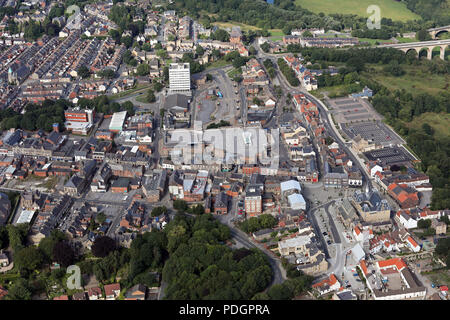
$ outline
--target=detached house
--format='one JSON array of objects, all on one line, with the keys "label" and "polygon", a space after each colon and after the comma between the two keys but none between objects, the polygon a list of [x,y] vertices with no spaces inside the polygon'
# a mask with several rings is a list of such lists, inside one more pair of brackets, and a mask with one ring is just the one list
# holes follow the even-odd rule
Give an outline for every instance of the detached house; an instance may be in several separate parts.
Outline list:
[{"label": "detached house", "polygon": [[118,283],[113,284],[105,285],[104,288],[105,292],[106,300],[115,300],[120,294],[120,284]]},{"label": "detached house", "polygon": [[91,288],[88,290],[88,294],[89,300],[102,300],[103,298],[103,296],[101,288],[97,287],[93,287],[95,288]]},{"label": "detached house", "polygon": [[146,296],[147,288],[146,286],[141,284],[138,284],[129,289],[125,295],[125,300],[145,300]]},{"label": "detached house", "polygon": [[312,285],[312,288],[316,289],[318,291],[320,295],[322,295],[335,291],[339,290],[341,286],[338,280],[334,274],[331,274],[329,277],[319,282]]}]

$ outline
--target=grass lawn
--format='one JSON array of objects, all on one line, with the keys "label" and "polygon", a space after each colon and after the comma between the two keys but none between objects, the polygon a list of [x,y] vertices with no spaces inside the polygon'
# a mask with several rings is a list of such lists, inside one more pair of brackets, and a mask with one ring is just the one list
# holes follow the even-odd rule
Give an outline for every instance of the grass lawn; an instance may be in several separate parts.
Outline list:
[{"label": "grass lawn", "polygon": [[409,10],[404,2],[399,2],[392,0],[316,0],[296,0],[295,3],[296,4],[315,13],[319,13],[322,12],[326,14],[336,13],[347,14],[355,14],[362,17],[369,17],[372,13],[368,14],[366,10],[371,5],[379,5],[381,12],[381,18],[390,18],[395,21],[405,21],[417,19],[421,19],[418,15]]},{"label": "grass lawn", "polygon": [[237,68],[233,68],[233,69],[227,72],[228,77],[231,79],[232,79],[236,76],[238,76],[242,74],[242,70],[241,68],[235,69]]},{"label": "grass lawn", "polygon": [[136,92],[144,89],[149,88],[153,85],[149,84],[142,84],[138,83],[135,87],[129,90],[126,90],[122,92],[112,95],[108,96],[109,98],[113,100],[127,96]]},{"label": "grass lawn", "polygon": [[450,285],[450,270],[448,270],[442,269],[444,270],[439,270],[426,275],[431,281],[437,285]]},{"label": "grass lawn", "polygon": [[330,98],[342,97],[348,95],[348,85],[339,85],[335,86],[327,87],[320,88],[311,92],[313,95],[319,98],[324,96],[325,95],[326,95]]},{"label": "grass lawn", "polygon": [[224,29],[229,28],[231,29],[234,26],[238,26],[240,27],[242,31],[255,30],[261,30],[258,27],[245,24],[237,22],[231,21],[227,22],[216,22],[212,24],[215,25],[219,27]]},{"label": "grass lawn", "polygon": [[43,187],[50,190],[51,189],[53,189],[56,185],[58,181],[58,176],[47,177],[48,180],[38,185],[38,187]]},{"label": "grass lawn", "polygon": [[136,101],[143,103],[155,103],[153,102],[148,102],[147,99],[147,93],[146,93],[142,95],[141,95],[137,97],[136,96]]},{"label": "grass lawn", "polygon": [[370,44],[370,45],[374,45],[381,44],[393,43],[393,41],[391,40],[378,39],[362,38],[358,38],[359,42],[366,42]]},{"label": "grass lawn", "polygon": [[[238,26],[240,27],[242,31],[254,30],[254,31],[258,30],[262,30],[262,29],[258,27],[245,24],[238,22],[232,21],[228,21],[230,22],[216,22],[212,24],[215,25],[219,27],[224,29],[229,28],[231,29],[234,26]],[[270,31],[271,37],[280,37],[280,40],[284,35],[284,34],[281,29],[268,29],[269,33]]]},{"label": "grass lawn", "polygon": [[406,43],[417,42],[418,40],[414,38],[408,38],[396,37],[396,38],[399,42],[400,43]]},{"label": "grass lawn", "polygon": [[382,71],[383,65],[369,65],[373,68],[377,71],[375,72],[365,73],[364,75],[391,89],[404,89],[412,94],[416,94],[422,92],[426,92],[432,95],[436,95],[447,91],[450,83],[450,75],[440,74],[433,74],[426,72],[419,66],[408,66],[402,65],[402,67],[406,72],[405,76],[395,77],[385,73]]},{"label": "grass lawn", "polygon": [[213,62],[206,67],[206,70],[214,68],[219,68],[224,67],[228,65],[231,65],[231,62],[220,59],[220,60]]}]

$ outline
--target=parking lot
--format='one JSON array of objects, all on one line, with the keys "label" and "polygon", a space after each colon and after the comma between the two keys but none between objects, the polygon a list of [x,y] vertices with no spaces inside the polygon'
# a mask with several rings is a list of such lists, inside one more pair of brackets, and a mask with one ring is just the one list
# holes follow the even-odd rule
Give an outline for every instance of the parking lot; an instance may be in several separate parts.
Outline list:
[{"label": "parking lot", "polygon": [[371,122],[366,122],[351,124],[347,123],[341,127],[345,133],[350,139],[354,139],[358,135],[362,137],[365,140],[384,146],[395,145],[400,145],[406,142],[393,131],[380,121],[369,121]]},{"label": "parking lot", "polygon": [[339,98],[337,99],[328,99],[327,102],[334,117],[337,122],[341,124],[347,123],[351,123],[364,121],[381,120],[382,118],[373,108],[369,102],[363,99],[345,98]]},{"label": "parking lot", "polygon": [[100,192],[95,192],[89,191],[87,194],[85,199],[89,201],[99,201],[103,202],[120,203],[124,203],[128,200],[132,198],[133,196],[137,191],[138,190],[131,190],[127,193],[114,193],[110,191],[102,193]]},{"label": "parking lot", "polygon": [[218,70],[212,73],[213,78],[210,84],[195,93],[193,108],[194,108],[193,113],[196,121],[201,121],[205,127],[210,123],[222,120],[230,122],[232,125],[236,125],[239,117],[242,102],[239,98],[239,94],[235,94],[238,88],[223,70]]}]

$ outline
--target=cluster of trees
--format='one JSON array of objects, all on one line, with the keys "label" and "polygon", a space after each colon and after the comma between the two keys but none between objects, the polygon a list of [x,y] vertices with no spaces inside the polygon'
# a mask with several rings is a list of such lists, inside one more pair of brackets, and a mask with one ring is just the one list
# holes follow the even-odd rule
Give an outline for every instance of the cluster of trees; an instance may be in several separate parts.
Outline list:
[{"label": "cluster of trees", "polygon": [[[40,129],[50,132],[54,123],[58,123],[62,130],[64,127],[64,110],[75,105],[65,99],[51,100],[46,99],[41,105],[29,104],[25,107],[26,113],[23,114],[15,111],[10,108],[0,111],[0,117],[1,127],[4,131],[13,128],[18,128],[32,131]],[[77,105],[83,108],[95,109],[95,111],[99,113],[110,114],[117,112],[126,110],[129,115],[134,115],[134,105],[129,101],[127,101],[122,104],[110,101],[107,96],[102,95],[93,99],[80,98]]]},{"label": "cluster of trees", "polygon": [[[273,6],[264,1],[245,0],[241,1],[231,0],[218,0],[214,1],[206,0],[177,0],[167,8],[180,10],[184,14],[188,14],[208,26],[217,21],[235,21],[255,26],[262,29],[266,34],[268,29],[282,29],[284,34],[290,34],[292,29],[320,28],[339,31],[348,28],[359,31],[358,36],[369,38],[389,39],[392,35],[429,28],[435,25],[445,25],[450,23],[446,10],[441,10],[446,7],[445,0],[407,0],[408,8],[422,16],[425,20],[418,20],[403,22],[385,18],[381,19],[382,30],[367,30],[367,18],[351,14],[332,14],[326,15],[322,13],[316,14],[305,9],[295,0],[275,0]],[[219,32],[220,36],[226,39],[225,33]]]},{"label": "cluster of trees", "polygon": [[53,123],[58,123],[61,129],[64,127],[64,110],[73,104],[65,100],[61,99],[56,101],[48,100],[43,101],[41,105],[29,104],[25,107],[26,113],[22,114],[11,109],[7,109],[0,111],[1,128],[5,130],[12,128],[18,128],[33,131],[37,129],[42,129],[46,131],[51,131]]},{"label": "cluster of trees", "polygon": [[444,93],[438,96],[434,96],[424,93],[413,95],[413,94],[398,90],[391,92],[384,90],[374,96],[372,103],[376,110],[385,116],[387,121],[396,131],[406,138],[408,144],[421,159],[420,168],[428,175],[433,186],[433,192],[431,206],[434,210],[450,208],[450,199],[447,197],[450,192],[450,138],[435,135],[435,133],[429,125],[425,123],[420,127],[414,127],[406,125],[414,118],[426,112],[440,113],[442,112],[446,113],[450,112],[450,94]]},{"label": "cluster of trees", "polygon": [[351,71],[362,71],[365,63],[373,63],[388,64],[390,61],[395,60],[399,63],[412,62],[418,59],[416,59],[415,55],[406,55],[399,50],[391,48],[352,48],[347,50],[343,50],[326,48],[301,47],[299,46],[291,45],[286,49],[295,49],[295,52],[301,53],[304,58],[313,63],[317,61],[329,61],[346,63],[347,68],[354,69]]},{"label": "cluster of trees", "polygon": [[228,121],[222,120],[221,120],[217,123],[212,123],[208,125],[206,129],[214,129],[227,126],[231,126],[231,125]]},{"label": "cluster of trees", "polygon": [[[232,0],[219,0],[215,1],[205,0],[177,0],[168,8],[178,9],[194,18],[199,18],[206,19],[207,13],[214,14],[214,17],[210,16],[208,20],[209,24],[216,21],[235,21],[255,26],[265,30],[278,28],[282,30],[288,23],[290,28],[299,27],[323,27],[340,30],[342,26],[339,22],[332,18],[316,15],[300,7],[294,5],[294,2],[289,0],[289,4],[284,6],[277,6],[270,5],[265,1],[244,0],[240,1]],[[205,12],[205,14],[200,15],[200,12]],[[291,31],[286,28],[286,32]]]},{"label": "cluster of trees", "polygon": [[245,232],[248,233],[252,233],[262,229],[273,228],[277,223],[277,219],[271,215],[269,214],[263,214],[257,217],[252,217],[243,221],[239,223],[239,228]]},{"label": "cluster of trees", "polygon": [[93,99],[89,99],[83,98],[79,99],[77,105],[82,108],[86,108],[93,109],[98,113],[102,113],[107,115],[111,114],[115,112],[126,111],[129,116],[135,115],[134,106],[131,101],[127,101],[121,104],[117,102],[112,101],[109,97],[105,95],[101,95]]},{"label": "cluster of trees", "polygon": [[129,250],[130,260],[130,265],[127,279],[129,283],[133,283],[137,280],[135,279],[143,277],[150,272],[156,270],[161,271],[165,261],[168,257],[167,248],[168,240],[166,235],[164,232],[156,231],[148,232],[142,235],[138,235],[133,241]]},{"label": "cluster of trees", "polygon": [[436,231],[435,230],[435,229],[431,227],[431,220],[427,219],[428,220],[419,220],[418,223],[418,228],[424,229],[423,236],[427,236],[434,235]]},{"label": "cluster of trees", "polygon": [[196,58],[193,53],[184,53],[182,57],[182,62],[185,62],[190,64],[190,70],[191,74],[199,73],[200,72],[204,71],[205,67],[205,66],[201,64],[197,61],[194,59]]},{"label": "cluster of trees", "polygon": [[[132,46],[134,37],[141,33],[144,33],[145,25],[145,10],[139,7],[135,6],[117,5],[112,5],[110,13],[108,17],[118,25],[119,29],[118,31],[110,31],[112,32],[111,36],[117,41],[121,42],[128,48]],[[140,15],[144,17],[144,21],[139,20],[134,22],[133,19],[136,15]],[[126,30],[131,31],[131,36],[122,36],[122,32]]]},{"label": "cluster of trees", "polygon": [[103,70],[99,70],[101,71],[97,72],[97,76],[101,77],[102,78],[111,79],[115,77],[115,72],[113,70],[109,69],[105,69]]},{"label": "cluster of trees", "polygon": [[317,77],[318,86],[321,87],[325,87],[339,85],[343,85],[341,84],[347,85],[354,84],[355,82],[360,80],[360,78],[357,72],[348,72],[349,70],[344,68],[336,75],[330,76],[329,72],[325,72],[321,75]]},{"label": "cluster of trees", "polygon": [[54,261],[65,267],[72,265],[75,260],[76,255],[72,247],[68,244],[67,240],[67,236],[62,232],[56,229],[52,231],[49,237],[47,237],[41,240],[38,247],[41,252],[43,256],[44,261],[48,263]]},{"label": "cluster of trees", "polygon": [[383,71],[392,75],[396,77],[404,75],[405,73],[404,69],[400,66],[397,60],[392,60],[390,63],[384,66]]},{"label": "cluster of trees", "polygon": [[165,295],[169,299],[216,299],[220,300],[243,299],[251,299],[255,294],[264,290],[271,281],[272,271],[265,255],[256,249],[252,250],[245,249],[233,250],[221,243],[230,237],[229,229],[215,220],[209,213],[192,218],[179,215],[165,227],[164,231],[168,239],[168,249],[170,257],[165,264],[163,271],[163,280],[169,284]]},{"label": "cluster of trees", "polygon": [[228,32],[226,30],[218,28],[215,32],[211,34],[211,38],[214,40],[216,40],[224,42],[228,42],[230,38],[230,36]]},{"label": "cluster of trees", "polygon": [[234,68],[238,68],[246,64],[247,61],[250,60],[251,57],[247,57],[241,56],[239,52],[235,50],[227,54],[222,58],[226,61],[227,61],[231,62]]},{"label": "cluster of trees", "polygon": [[268,53],[270,50],[270,46],[269,42],[264,42],[264,43],[260,45],[261,49],[266,53]]},{"label": "cluster of trees", "polygon": [[311,287],[314,277],[305,274],[301,271],[297,270],[295,266],[289,263],[284,259],[282,259],[282,264],[286,271],[288,279],[281,284],[273,285],[267,292],[259,293],[255,295],[254,299],[263,300],[288,300],[305,293]]},{"label": "cluster of trees", "polygon": [[269,59],[265,59],[263,63],[270,78],[273,79],[275,77],[276,73],[275,66],[271,60]]},{"label": "cluster of trees", "polygon": [[152,89],[150,89],[147,91],[146,100],[148,103],[152,103],[156,101],[156,97],[154,93],[154,90]]},{"label": "cluster of trees", "polygon": [[441,258],[445,261],[448,270],[450,267],[450,237],[446,237],[448,238],[443,238],[439,239],[435,249],[435,253]]},{"label": "cluster of trees", "polygon": [[[445,0],[405,0],[406,4],[407,4],[407,8],[421,16],[423,19],[435,22],[436,25],[446,25],[450,24],[450,17],[448,14],[448,2]],[[443,9],[447,7],[447,10]]]},{"label": "cluster of trees", "polygon": [[125,64],[127,64],[131,66],[137,66],[138,62],[133,56],[130,50],[126,50],[123,56],[123,60]]},{"label": "cluster of trees", "polygon": [[352,36],[355,37],[361,38],[380,39],[387,40],[396,35],[396,33],[391,31],[384,27],[379,28],[381,29],[359,29],[352,31]]},{"label": "cluster of trees", "polygon": [[283,58],[279,58],[277,61],[278,65],[279,68],[290,84],[290,85],[295,87],[299,86],[300,83],[295,73],[288,65],[284,60]]},{"label": "cluster of trees", "polygon": [[423,29],[416,32],[416,39],[419,41],[426,41],[431,40],[431,36],[427,30],[425,29]]},{"label": "cluster of trees", "polygon": [[[54,261],[62,265],[61,266],[66,267],[72,264],[75,259],[75,253],[72,248],[68,243],[65,235],[61,232],[57,230],[54,230],[49,237],[45,238],[40,242],[38,247],[32,246],[24,247],[24,240],[22,240],[21,245],[14,249],[14,263],[23,278],[29,278],[35,271],[40,269],[44,264],[48,264],[53,261]],[[23,238],[27,235],[25,231],[28,226],[23,226],[15,227],[17,232],[21,234]],[[10,238],[11,245],[15,242],[13,233]],[[14,232],[11,228],[10,233]]]},{"label": "cluster of trees", "polygon": [[121,248],[111,252],[103,258],[96,260],[85,260],[81,263],[79,265],[82,273],[90,274],[94,274],[98,281],[108,281],[111,279],[115,280],[118,275],[118,273],[122,268],[128,264],[129,258],[129,251],[123,248]]},{"label": "cluster of trees", "polygon": [[167,208],[164,206],[160,206],[153,208],[151,212],[151,216],[153,217],[156,217],[161,215],[167,213]]}]

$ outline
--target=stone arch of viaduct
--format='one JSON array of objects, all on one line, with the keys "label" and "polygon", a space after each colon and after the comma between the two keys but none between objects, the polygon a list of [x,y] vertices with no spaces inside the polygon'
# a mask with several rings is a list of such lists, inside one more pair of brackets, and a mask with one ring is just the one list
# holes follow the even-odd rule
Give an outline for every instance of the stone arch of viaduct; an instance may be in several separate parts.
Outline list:
[{"label": "stone arch of viaduct", "polygon": [[403,48],[399,48],[399,50],[403,51],[406,55],[410,50],[415,50],[418,56],[423,49],[426,49],[427,53],[427,59],[431,60],[432,58],[433,49],[437,47],[441,48],[440,49],[440,59],[445,60],[445,52],[446,50],[449,46],[449,44],[444,44],[440,45],[436,45],[426,46],[427,45],[410,47]]},{"label": "stone arch of viaduct", "polygon": [[433,39],[437,39],[437,38],[439,34],[445,32],[449,32],[450,34],[450,25],[446,26],[437,28],[429,29],[428,31],[431,36]]}]

